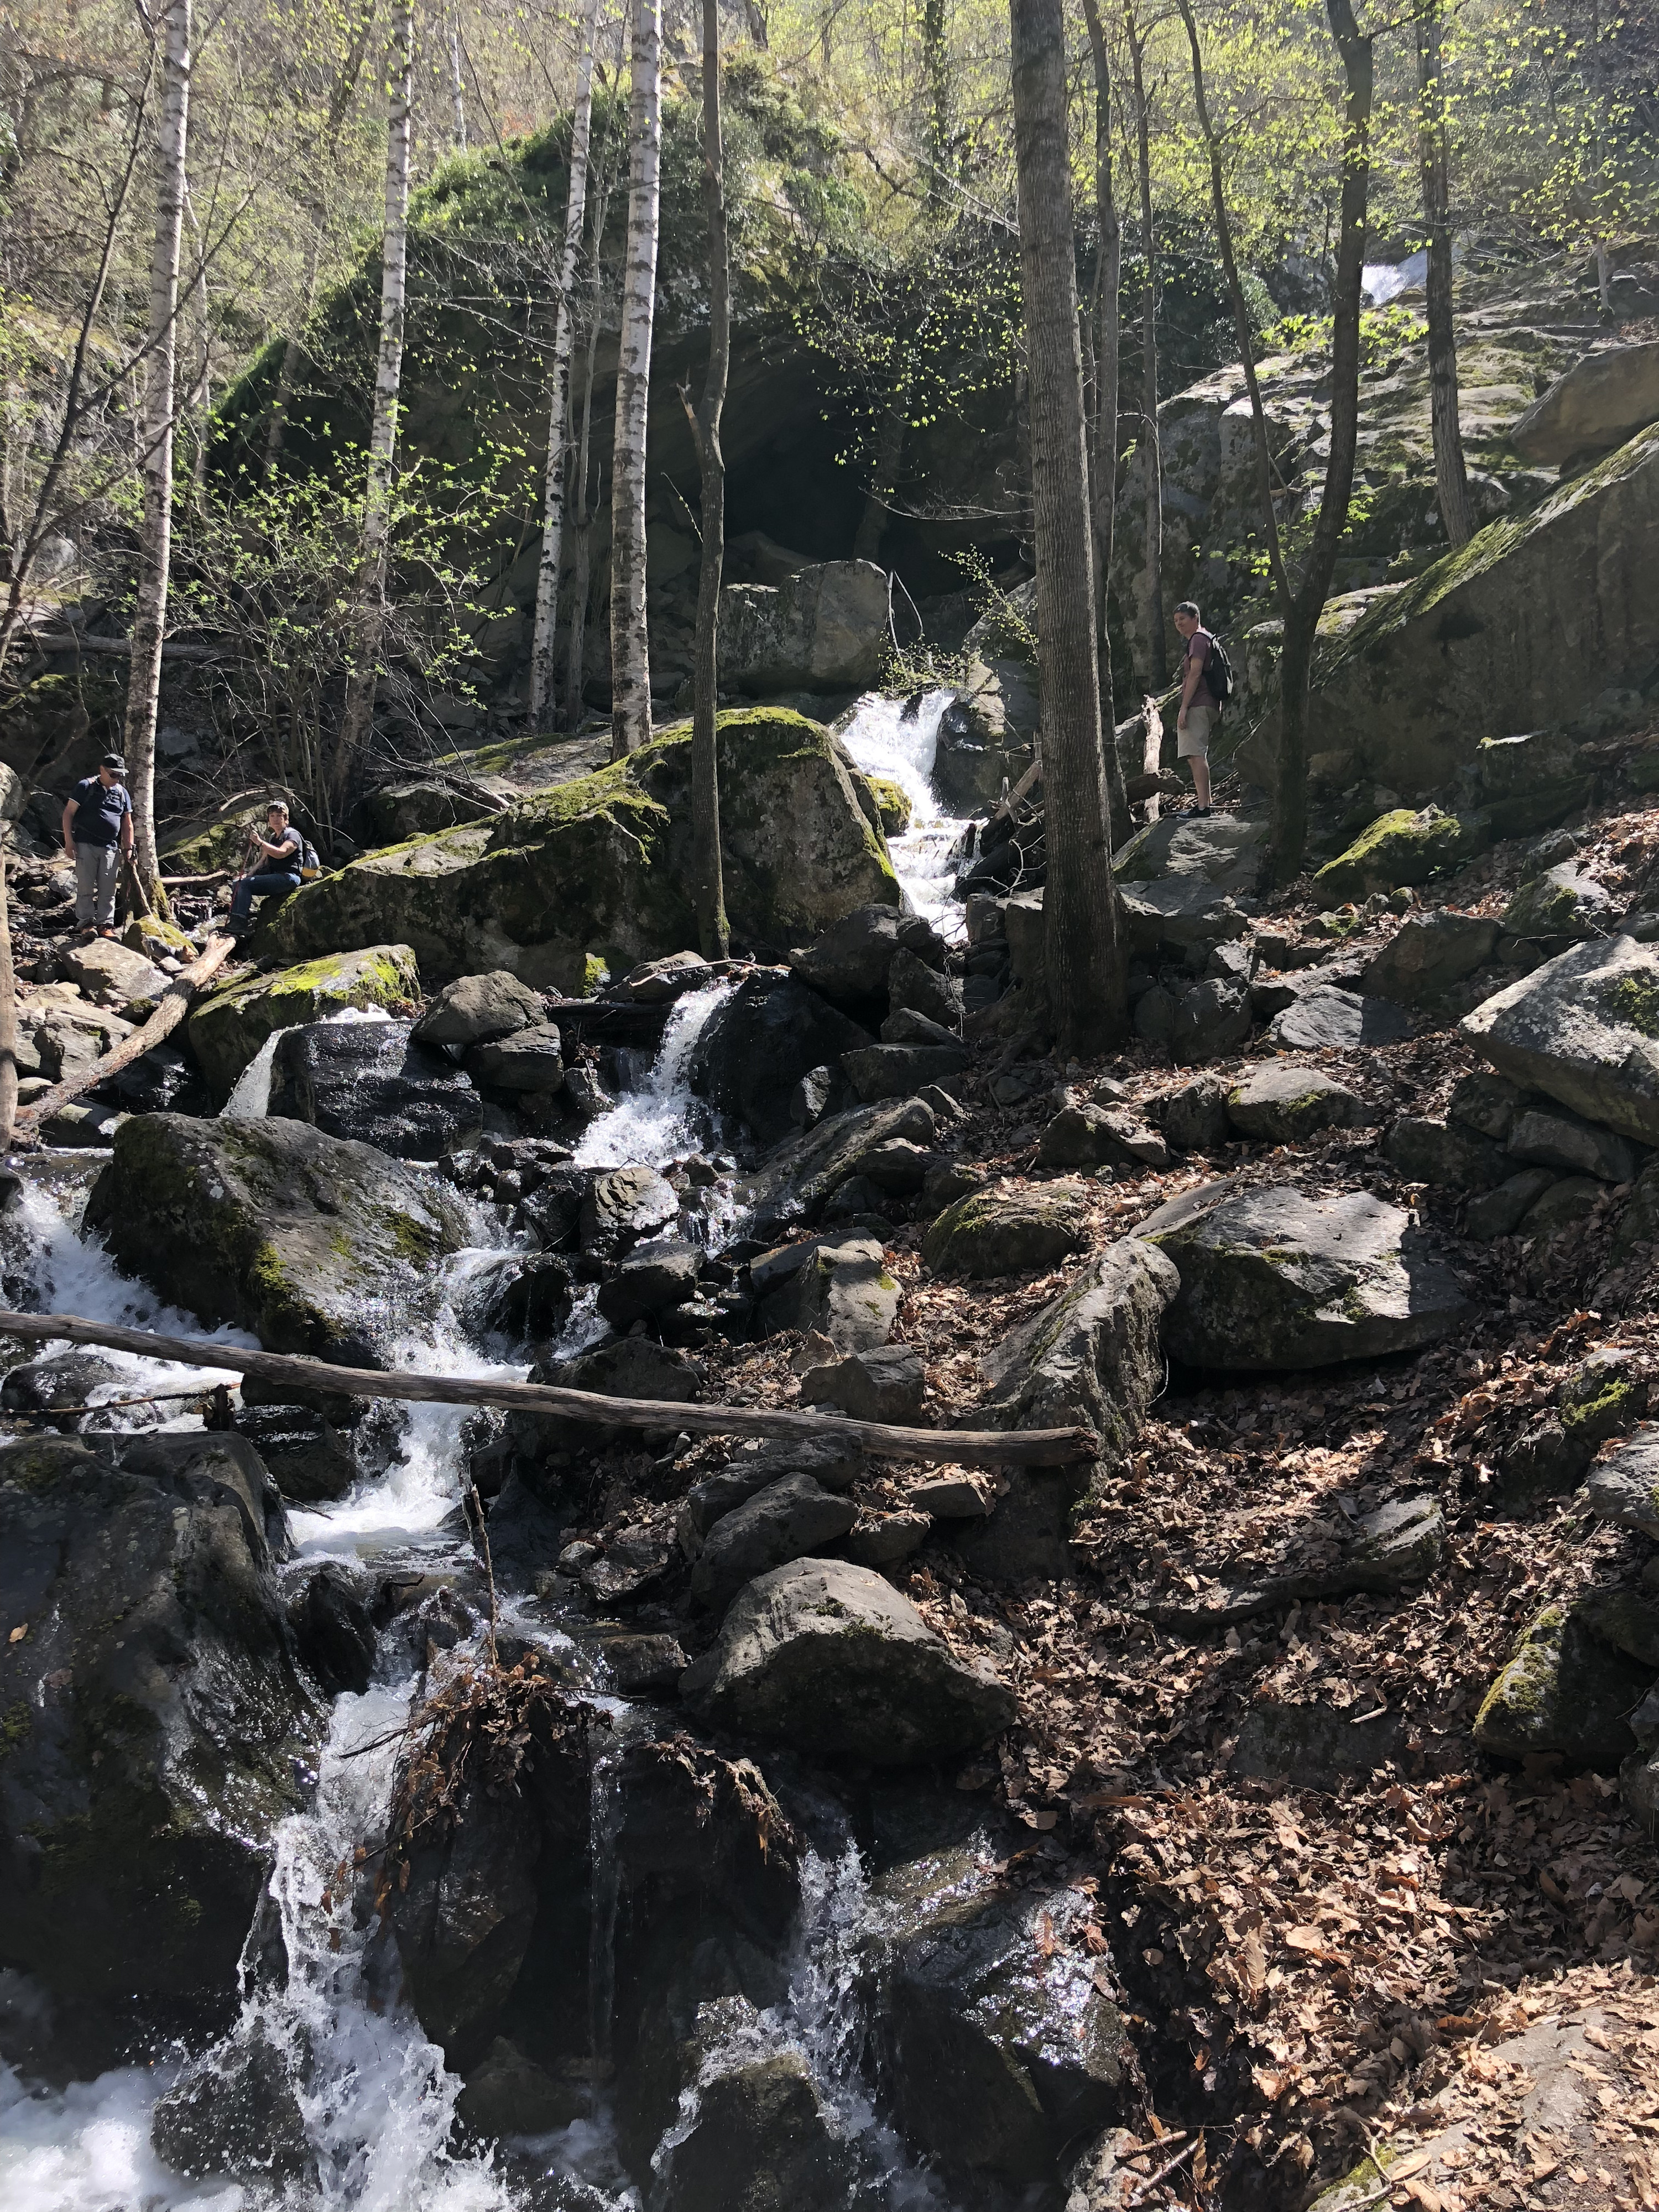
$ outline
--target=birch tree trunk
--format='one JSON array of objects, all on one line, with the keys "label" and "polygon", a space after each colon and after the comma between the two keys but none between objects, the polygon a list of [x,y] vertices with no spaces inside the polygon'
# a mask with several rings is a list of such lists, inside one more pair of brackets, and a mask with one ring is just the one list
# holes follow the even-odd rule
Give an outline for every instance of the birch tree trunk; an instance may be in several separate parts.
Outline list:
[{"label": "birch tree trunk", "polygon": [[458,3],[448,11],[447,41],[451,82],[452,111],[452,143],[455,151],[464,154],[469,149],[465,96],[465,80],[459,9]]},{"label": "birch tree trunk", "polygon": [[349,683],[328,796],[336,807],[343,798],[351,763],[364,744],[371,729],[385,614],[386,572],[404,333],[408,214],[412,134],[413,0],[395,0],[388,60],[389,114],[383,236],[380,339],[356,592],[356,657]]},{"label": "birch tree trunk", "polygon": [[646,549],[647,434],[659,221],[661,0],[634,0],[629,131],[629,202],[613,444],[611,632],[612,700],[612,758],[619,758],[649,740],[651,731]]},{"label": "birch tree trunk", "polygon": [[1419,94],[1419,160],[1427,238],[1426,293],[1432,436],[1439,508],[1449,544],[1455,549],[1468,542],[1473,528],[1459,412],[1459,385],[1454,319],[1449,161],[1445,101],[1442,76],[1442,18],[1440,0],[1430,0],[1416,27]]},{"label": "birch tree trunk", "polygon": [[179,263],[185,198],[191,71],[191,0],[167,0],[158,27],[162,46],[162,88],[158,133],[155,223],[152,253],[148,337],[150,349],[142,416],[143,504],[125,739],[135,840],[134,870],[154,907],[167,912],[155,844],[155,778],[157,712],[170,568]]},{"label": "birch tree trunk", "polygon": [[684,386],[681,391],[697,447],[702,485],[701,556],[696,620],[691,761],[694,889],[702,952],[709,960],[725,959],[731,947],[724,902],[717,747],[719,609],[723,564],[725,472],[720,432],[729,374],[730,337],[729,252],[724,185],[719,0],[702,0],[703,184],[708,234],[710,324],[709,360],[702,401],[694,411]]},{"label": "birch tree trunk", "polygon": [[1160,437],[1157,414],[1158,363],[1157,332],[1158,285],[1151,192],[1149,110],[1144,80],[1145,34],[1138,27],[1133,7],[1124,13],[1137,113],[1138,169],[1145,275],[1142,293],[1142,376],[1141,439],[1146,465],[1146,526],[1147,541],[1142,608],[1149,657],[1146,675],[1148,689],[1160,689],[1166,680],[1168,669],[1162,574],[1163,522]]},{"label": "birch tree trunk", "polygon": [[[1091,453],[1095,563],[1095,612],[1098,659],[1103,691],[1109,699],[1111,660],[1108,622],[1108,589],[1114,549],[1121,338],[1121,223],[1115,199],[1111,134],[1111,69],[1097,0],[1085,0],[1096,92],[1095,136],[1097,219],[1098,234],[1094,307],[1095,391]],[[1109,713],[1103,725],[1103,744],[1114,841],[1129,830],[1128,805],[1113,731],[1113,717]]]},{"label": "birch tree trunk", "polygon": [[1127,1022],[1126,981],[1113,879],[1103,757],[1101,678],[1096,647],[1092,546],[1074,254],[1073,210],[1066,120],[1066,58],[1063,0],[1011,0],[1013,104],[1030,432],[1048,869],[1044,897],[1044,958],[1051,1012],[1061,1054],[1097,1053],[1122,1032]]},{"label": "birch tree trunk", "polygon": [[569,451],[568,425],[571,356],[574,344],[575,290],[585,222],[592,104],[593,42],[598,0],[585,0],[581,19],[577,97],[574,117],[566,217],[558,281],[540,562],[538,570],[532,669],[531,720],[536,731],[550,728],[554,720],[556,622]]},{"label": "birch tree trunk", "polygon": [[0,844],[0,1152],[11,1145],[17,1109],[18,1072],[16,1056],[18,1030],[16,993],[12,954],[6,874],[8,856]]}]

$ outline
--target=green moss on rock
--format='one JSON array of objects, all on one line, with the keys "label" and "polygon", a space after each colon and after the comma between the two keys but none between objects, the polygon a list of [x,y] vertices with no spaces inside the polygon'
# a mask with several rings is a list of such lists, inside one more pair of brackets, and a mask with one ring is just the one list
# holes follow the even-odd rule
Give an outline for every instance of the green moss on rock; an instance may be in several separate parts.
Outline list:
[{"label": "green moss on rock", "polygon": [[1054,1265],[1081,1244],[1087,1206],[1080,1185],[1058,1182],[1017,1193],[981,1190],[967,1194],[939,1215],[927,1231],[922,1249],[925,1264],[934,1272],[984,1278],[1028,1272]]},{"label": "green moss on rock", "polygon": [[1583,1620],[1560,1605],[1547,1606],[1528,1624],[1480,1708],[1473,1730],[1476,1742],[1487,1751],[1518,1759],[1531,1753],[1559,1753],[1583,1766],[1611,1773],[1636,1747],[1624,1717],[1648,1687],[1649,1674],[1593,1634]]},{"label": "green moss on rock", "polygon": [[422,984],[414,951],[404,944],[378,944],[351,952],[331,953],[270,973],[244,977],[209,995],[192,1012],[188,1025],[189,1041],[216,1096],[223,1099],[266,1039],[279,1030],[314,1022],[346,1009],[389,1008],[418,998]]},{"label": "green moss on rock", "polygon": [[1427,809],[1420,812],[1400,807],[1376,817],[1342,854],[1316,872],[1313,884],[1322,906],[1330,908],[1402,886],[1420,884],[1472,858],[1485,842],[1484,830],[1474,821]]},{"label": "green moss on rock", "polygon": [[913,812],[911,799],[901,785],[892,779],[880,776],[870,776],[866,780],[876,803],[884,835],[890,838],[904,835],[910,828]]}]

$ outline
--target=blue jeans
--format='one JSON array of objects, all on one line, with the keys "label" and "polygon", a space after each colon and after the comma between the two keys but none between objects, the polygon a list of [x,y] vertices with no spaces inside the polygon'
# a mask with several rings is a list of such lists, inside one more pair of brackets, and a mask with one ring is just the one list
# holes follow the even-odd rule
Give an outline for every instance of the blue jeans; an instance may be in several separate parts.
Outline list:
[{"label": "blue jeans", "polygon": [[297,890],[303,880],[297,871],[262,871],[239,878],[233,890],[230,918],[232,927],[244,927],[250,923],[253,898],[278,891],[286,892]]}]

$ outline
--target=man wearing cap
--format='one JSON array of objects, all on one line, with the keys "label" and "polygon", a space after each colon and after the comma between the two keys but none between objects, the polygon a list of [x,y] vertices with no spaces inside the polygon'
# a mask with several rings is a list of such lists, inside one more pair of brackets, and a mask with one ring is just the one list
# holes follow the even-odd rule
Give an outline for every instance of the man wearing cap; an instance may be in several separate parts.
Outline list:
[{"label": "man wearing cap", "polygon": [[115,906],[121,858],[131,859],[134,840],[131,799],[125,787],[125,764],[118,756],[106,753],[94,775],[79,781],[65,806],[62,823],[64,847],[76,870],[76,921],[83,931],[95,930],[105,938],[114,937]]}]

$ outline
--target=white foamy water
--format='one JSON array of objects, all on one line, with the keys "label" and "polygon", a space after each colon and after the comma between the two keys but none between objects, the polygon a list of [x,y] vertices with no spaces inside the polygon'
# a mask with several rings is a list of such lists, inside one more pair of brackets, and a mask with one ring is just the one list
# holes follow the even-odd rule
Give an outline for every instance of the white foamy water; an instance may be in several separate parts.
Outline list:
[{"label": "white foamy water", "polygon": [[[270,1033],[238,1078],[220,1115],[226,1118],[255,1119],[267,1117],[275,1055],[283,1039],[294,1030],[285,1027]],[[391,1018],[380,1006],[364,1009],[346,1006],[319,1018],[328,1024],[389,1021]]]},{"label": "white foamy water", "polygon": [[907,701],[873,693],[857,702],[837,734],[855,764],[866,775],[884,777],[900,785],[911,802],[911,826],[902,836],[888,840],[896,872],[913,906],[951,942],[961,938],[963,909],[955,896],[949,854],[965,826],[965,820],[948,816],[940,806],[933,782],[939,725],[957,695],[946,688],[923,694],[914,714],[907,713]]},{"label": "white foamy water", "polygon": [[643,1087],[623,1094],[613,1109],[588,1123],[574,1157],[578,1166],[643,1165],[656,1168],[703,1150],[714,1136],[713,1115],[690,1090],[688,1079],[692,1055],[705,1027],[737,987],[728,981],[681,995],[670,1012],[659,1054]]}]

